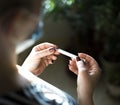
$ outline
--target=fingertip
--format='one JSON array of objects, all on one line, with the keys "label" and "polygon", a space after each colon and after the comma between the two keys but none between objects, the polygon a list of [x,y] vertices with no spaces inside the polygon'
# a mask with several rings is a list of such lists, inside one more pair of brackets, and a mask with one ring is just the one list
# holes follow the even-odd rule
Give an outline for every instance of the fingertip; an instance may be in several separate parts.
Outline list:
[{"label": "fingertip", "polygon": [[59,46],[55,45],[55,48],[58,49],[58,47]]},{"label": "fingertip", "polygon": [[54,54],[56,55],[60,55],[60,53],[56,50]]},{"label": "fingertip", "polygon": [[83,53],[78,53],[78,57],[79,56]]},{"label": "fingertip", "polygon": [[83,57],[88,54],[82,53],[78,53],[79,58],[80,57]]},{"label": "fingertip", "polygon": [[85,58],[85,54],[83,53],[78,53],[78,57],[81,59]]},{"label": "fingertip", "polygon": [[51,52],[55,52],[56,51],[55,47],[50,47],[49,50]]}]

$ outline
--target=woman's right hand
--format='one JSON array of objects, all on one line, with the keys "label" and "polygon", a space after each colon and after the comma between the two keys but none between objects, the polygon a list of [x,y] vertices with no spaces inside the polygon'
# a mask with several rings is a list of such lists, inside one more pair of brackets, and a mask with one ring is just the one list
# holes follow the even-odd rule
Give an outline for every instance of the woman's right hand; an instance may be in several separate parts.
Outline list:
[{"label": "woman's right hand", "polygon": [[34,47],[33,48],[31,52],[28,56],[24,62],[22,66],[22,68],[28,70],[34,74],[37,75],[41,74],[48,65],[53,63],[53,61],[57,59],[57,55],[59,55],[59,54],[56,49],[57,47],[57,46],[51,43],[46,42],[44,43],[39,44]]}]

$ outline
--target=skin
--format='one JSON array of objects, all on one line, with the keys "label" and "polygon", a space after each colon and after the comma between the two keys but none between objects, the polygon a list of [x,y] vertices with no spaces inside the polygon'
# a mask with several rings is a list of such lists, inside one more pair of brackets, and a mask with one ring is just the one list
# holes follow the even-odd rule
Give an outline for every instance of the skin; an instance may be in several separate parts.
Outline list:
[{"label": "skin", "polygon": [[[36,0],[35,4],[35,9],[31,12],[26,9],[20,8],[22,9],[17,10],[17,11],[13,17],[12,21],[8,24],[8,27],[7,31],[4,31],[2,25],[3,20],[1,17],[0,24],[0,56],[0,84],[1,82],[0,90],[0,94],[4,94],[11,91],[14,91],[22,87],[29,85],[29,81],[22,77],[18,72],[18,68],[16,67],[17,61],[16,48],[16,44],[30,35],[35,29],[37,25],[39,16],[39,9],[40,5],[38,5],[40,0]],[[99,67],[97,63],[93,58],[88,55],[79,53],[78,57],[86,59],[86,64],[81,63],[76,61],[76,59],[72,59],[69,64],[69,69],[73,72],[78,76],[77,81],[77,85],[78,99],[80,104],[83,105],[93,105],[93,100],[92,98],[94,89],[98,78],[100,73]],[[22,66],[23,69],[31,71],[32,73],[36,75],[40,75],[45,69],[48,65],[53,63],[53,61],[57,59],[57,55],[59,55],[59,53],[55,49],[58,47],[55,45],[47,42],[35,46],[32,50],[31,52],[26,59]]]},{"label": "skin", "polygon": [[26,69],[30,71],[34,74],[36,75],[40,75],[45,69],[49,64],[53,64],[54,60],[58,59],[57,58],[57,54],[58,55],[60,54],[55,50],[57,47],[56,45],[46,42],[35,46],[32,50],[31,52],[24,62],[22,66],[22,68]]},{"label": "skin", "polygon": [[[0,90],[0,94],[4,94],[8,92],[16,90],[27,85],[29,85],[29,81],[28,81],[25,79],[19,74],[18,73],[16,66],[17,62],[16,48],[16,44],[20,41],[24,39],[30,35],[35,29],[37,25],[39,16],[39,10],[41,3],[41,1],[39,0],[35,0],[34,4],[33,2],[33,7],[35,4],[35,8],[31,11],[28,11],[28,9],[23,8],[16,10],[18,9],[10,10],[8,8],[9,12],[4,13],[4,16],[2,16],[0,15],[0,50],[0,84],[1,82]],[[6,20],[10,15],[12,18],[10,22],[5,22],[7,23],[3,25],[4,20]],[[5,1],[0,1],[3,2]],[[9,2],[8,0],[7,2]],[[15,15],[12,15],[13,14]]]},{"label": "skin", "polygon": [[80,61],[78,61],[75,59],[70,60],[69,65],[69,69],[77,75],[77,88],[78,100],[80,104],[81,105],[94,105],[93,98],[93,96],[94,90],[100,75],[100,69],[98,64],[95,60],[95,59],[88,55],[83,53],[80,53],[78,54],[79,58],[86,60],[84,61],[86,62]]}]

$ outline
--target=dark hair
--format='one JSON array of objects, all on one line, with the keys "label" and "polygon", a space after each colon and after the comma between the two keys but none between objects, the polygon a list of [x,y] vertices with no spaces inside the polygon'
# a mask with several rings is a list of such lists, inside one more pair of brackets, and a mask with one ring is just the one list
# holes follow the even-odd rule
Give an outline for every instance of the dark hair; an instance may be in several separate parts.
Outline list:
[{"label": "dark hair", "polygon": [[8,27],[9,27],[9,25],[12,20],[13,18],[14,20],[14,17],[19,10],[24,9],[32,13],[32,12],[35,13],[37,9],[35,8],[39,6],[39,8],[40,8],[42,0],[0,0],[0,26],[1,24],[3,28],[4,26],[4,29]]}]

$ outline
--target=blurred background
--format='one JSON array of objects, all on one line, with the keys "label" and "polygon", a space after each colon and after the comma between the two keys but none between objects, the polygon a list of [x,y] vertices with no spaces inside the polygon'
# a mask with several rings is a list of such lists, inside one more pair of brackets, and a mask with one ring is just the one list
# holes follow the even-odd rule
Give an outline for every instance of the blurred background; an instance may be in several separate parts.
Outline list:
[{"label": "blurred background", "polygon": [[[35,42],[32,46],[23,51],[24,52],[19,53],[18,63],[21,64],[31,50],[31,48],[35,45],[39,43],[45,42],[49,42],[53,43],[57,45],[61,48],[72,53],[77,55],[78,52],[83,52],[88,54],[92,56],[97,60],[99,64],[102,69],[102,75],[95,91],[94,99],[95,103],[95,105],[120,105],[120,49],[120,0],[46,0],[43,4],[43,8],[38,26],[32,37],[28,38],[34,40]],[[54,62],[54,64],[49,66],[45,71],[45,72],[40,75],[40,79],[41,78],[45,80],[59,88],[67,92],[72,95],[75,99],[77,99],[76,88],[76,75],[75,75],[68,70],[68,66],[69,58],[66,57],[62,55],[58,55],[58,60]]]}]

